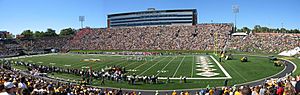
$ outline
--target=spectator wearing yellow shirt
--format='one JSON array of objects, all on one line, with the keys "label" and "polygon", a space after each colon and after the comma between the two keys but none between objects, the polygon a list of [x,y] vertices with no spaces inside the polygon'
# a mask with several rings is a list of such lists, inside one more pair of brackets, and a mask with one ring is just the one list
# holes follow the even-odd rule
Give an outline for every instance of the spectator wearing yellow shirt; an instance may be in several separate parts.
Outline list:
[{"label": "spectator wearing yellow shirt", "polygon": [[185,91],[184,95],[189,95],[189,92],[187,91]]},{"label": "spectator wearing yellow shirt", "polygon": [[238,89],[236,89],[238,90],[234,92],[234,95],[241,95],[240,91],[242,90]]},{"label": "spectator wearing yellow shirt", "polygon": [[214,94],[214,90],[212,89],[209,90],[209,95],[213,95]]},{"label": "spectator wearing yellow shirt", "polygon": [[177,92],[174,90],[172,93],[172,95],[177,95]]},{"label": "spectator wearing yellow shirt", "polygon": [[225,88],[224,93],[224,95],[229,95],[230,94],[230,90],[227,88]]}]

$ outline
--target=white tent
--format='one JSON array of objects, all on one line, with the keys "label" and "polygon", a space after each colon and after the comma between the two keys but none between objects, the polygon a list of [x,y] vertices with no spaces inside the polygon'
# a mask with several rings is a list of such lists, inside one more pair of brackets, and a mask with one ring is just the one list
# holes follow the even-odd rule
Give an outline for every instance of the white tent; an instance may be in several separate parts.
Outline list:
[{"label": "white tent", "polygon": [[243,32],[239,32],[237,33],[233,33],[232,36],[247,36],[248,34]]},{"label": "white tent", "polygon": [[285,56],[293,56],[300,52],[300,47],[297,47],[291,50],[284,51],[278,54],[278,55]]}]

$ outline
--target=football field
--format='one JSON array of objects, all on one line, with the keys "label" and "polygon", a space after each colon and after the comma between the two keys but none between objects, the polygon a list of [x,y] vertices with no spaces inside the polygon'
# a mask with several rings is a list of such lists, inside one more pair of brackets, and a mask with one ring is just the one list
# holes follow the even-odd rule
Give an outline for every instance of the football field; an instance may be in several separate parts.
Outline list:
[{"label": "football field", "polygon": [[[14,61],[18,61],[27,62],[40,65],[49,66],[54,66],[63,68],[80,69],[84,69],[101,70],[106,68],[115,66],[120,67],[125,67],[127,75],[152,76],[156,76],[163,82],[168,77],[174,82],[170,84],[151,85],[153,84],[134,85],[130,85],[125,82],[120,83],[112,81],[106,81],[110,84],[104,86],[111,87],[115,87],[137,89],[185,89],[194,88],[205,87],[209,84],[211,86],[219,86],[223,85],[223,80],[228,79],[229,81],[228,85],[243,83],[257,80],[271,76],[283,70],[284,67],[275,67],[268,57],[254,56],[248,56],[249,62],[241,62],[240,59],[245,55],[233,55],[233,60],[223,60],[222,62],[218,62],[219,58],[213,55],[215,54],[207,54],[171,55],[143,56],[139,55],[112,55],[90,54],[80,54],[62,53],[57,54],[53,54],[39,55],[27,56],[15,57],[10,60]],[[58,78],[68,79],[73,80],[80,80],[82,77],[69,74],[59,73],[55,73],[54,76]],[[179,81],[180,77],[186,77],[190,82],[181,85]],[[95,81],[93,85],[100,86],[99,80],[93,80]],[[18,68],[21,66],[15,66]]]},{"label": "football field", "polygon": [[151,76],[156,76],[161,79],[165,79],[168,77],[171,79],[180,79],[180,77],[187,77],[187,79],[230,79],[231,77],[227,72],[213,56],[209,55],[179,55],[157,56],[146,56],[138,55],[134,56],[130,55],[91,55],[69,54],[53,54],[49,55],[42,55],[26,57],[22,57],[14,60],[49,66],[56,66],[66,68],[88,69],[97,70],[101,70],[106,68],[115,66],[120,67],[124,67],[126,70],[128,75]]}]

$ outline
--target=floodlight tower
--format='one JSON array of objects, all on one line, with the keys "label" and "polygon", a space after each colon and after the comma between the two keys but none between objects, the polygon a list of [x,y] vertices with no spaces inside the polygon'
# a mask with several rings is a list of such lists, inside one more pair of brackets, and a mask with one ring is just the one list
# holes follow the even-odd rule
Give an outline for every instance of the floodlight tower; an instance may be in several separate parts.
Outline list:
[{"label": "floodlight tower", "polygon": [[79,20],[81,24],[81,28],[83,28],[83,23],[85,20],[85,16],[79,16]]},{"label": "floodlight tower", "polygon": [[282,31],[280,32],[284,33],[286,31],[283,31],[284,26],[283,28],[283,22],[281,22],[281,29]]},{"label": "floodlight tower", "polygon": [[233,5],[232,8],[232,10],[235,15],[235,21],[234,26],[235,24],[234,28],[234,32],[236,32],[236,23],[237,13],[239,13],[239,6],[237,5]]}]

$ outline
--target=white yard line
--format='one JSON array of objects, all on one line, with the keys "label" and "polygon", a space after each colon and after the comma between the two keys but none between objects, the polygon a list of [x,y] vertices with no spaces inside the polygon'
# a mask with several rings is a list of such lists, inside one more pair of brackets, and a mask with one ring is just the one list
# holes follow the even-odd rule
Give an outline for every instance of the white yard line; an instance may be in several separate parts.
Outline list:
[{"label": "white yard line", "polygon": [[[125,68],[134,64],[134,63],[138,63],[136,62],[133,62],[129,63],[129,64],[125,66]],[[152,58],[152,62],[155,58],[157,58],[156,56],[153,60]]]},{"label": "white yard line", "polygon": [[225,75],[226,77],[231,78],[232,78],[229,74],[222,66],[215,58],[210,55],[211,59],[213,59],[215,62],[219,67]]},{"label": "white yard line", "polygon": [[248,80],[244,77],[237,71],[228,64],[229,67],[235,72],[242,78],[246,81]]},{"label": "white yard line", "polygon": [[137,62],[131,62],[125,66],[125,68],[132,65],[133,64]]},{"label": "white yard line", "polygon": [[163,71],[175,58],[175,57],[166,64],[168,65],[166,65],[160,70],[161,71],[157,73],[156,76],[158,76],[161,72],[162,70]]},{"label": "white yard line", "polygon": [[166,58],[166,57],[162,59],[157,62],[147,69],[140,74],[138,75],[141,75],[148,71],[149,70],[160,62]]},{"label": "white yard line", "polygon": [[123,60],[124,61],[117,64],[115,65],[117,66],[122,65],[120,64],[127,62]]},{"label": "white yard line", "polygon": [[175,72],[172,77],[174,78],[176,74],[182,63],[185,57],[186,56],[184,56],[177,68]]},{"label": "white yard line", "polygon": [[[116,61],[108,62],[109,63],[105,64],[98,66],[95,68],[94,69],[102,68],[109,65],[114,63],[123,61],[124,60],[120,60]],[[97,63],[96,62],[96,64],[97,64]]]},{"label": "white yard line", "polygon": [[[226,79],[231,79],[227,77],[211,77],[205,78],[201,77],[203,78],[187,78],[185,79],[194,80],[210,80],[211,79],[215,80]],[[168,78],[174,80],[178,80],[182,78],[179,77],[176,77],[172,78]],[[158,79],[167,79],[167,77],[158,77]]]},{"label": "white yard line", "polygon": [[[150,61],[147,61],[145,62],[133,69],[134,70],[135,70],[149,62]],[[154,58],[153,60],[157,58],[158,57]]]},{"label": "white yard line", "polygon": [[193,54],[193,58],[192,67],[191,78],[193,77],[194,68],[195,60],[195,56]]}]

